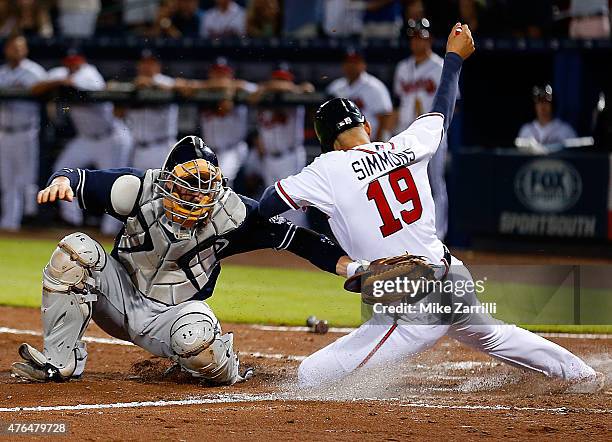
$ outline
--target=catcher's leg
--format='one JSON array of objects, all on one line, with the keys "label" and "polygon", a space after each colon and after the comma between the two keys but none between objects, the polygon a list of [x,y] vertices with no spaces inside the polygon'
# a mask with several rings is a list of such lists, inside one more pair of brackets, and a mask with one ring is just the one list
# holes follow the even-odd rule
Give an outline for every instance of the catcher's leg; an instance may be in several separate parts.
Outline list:
[{"label": "catcher's leg", "polygon": [[215,384],[228,385],[250,378],[253,373],[251,369],[241,376],[239,372],[239,359],[233,348],[233,333],[228,333],[223,335],[219,322],[210,308],[206,303],[198,301],[192,301],[173,307],[159,319],[170,326],[164,327],[169,336],[170,347],[172,354],[171,358],[177,362],[183,369],[195,377],[201,378]]},{"label": "catcher's leg", "polygon": [[25,361],[13,363],[12,374],[33,381],[60,381],[79,376],[84,370],[87,354],[85,343],[80,340],[91,318],[93,304],[97,299],[95,273],[104,269],[107,258],[102,246],[84,233],[74,233],[61,240],[56,248],[43,272],[42,310],[44,347],[42,353],[28,344],[22,344],[18,352]]}]

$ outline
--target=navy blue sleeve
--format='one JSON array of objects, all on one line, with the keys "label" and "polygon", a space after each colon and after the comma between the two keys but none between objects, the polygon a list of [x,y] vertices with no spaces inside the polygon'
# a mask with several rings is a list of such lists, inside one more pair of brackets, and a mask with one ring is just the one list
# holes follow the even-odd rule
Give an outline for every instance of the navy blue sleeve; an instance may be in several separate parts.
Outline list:
[{"label": "navy blue sleeve", "polygon": [[259,204],[259,213],[263,218],[268,219],[285,212],[289,210],[294,210],[294,208],[288,205],[278,194],[273,184],[266,189],[261,198]]},{"label": "navy blue sleeve", "polygon": [[113,185],[118,178],[127,175],[132,175],[137,177],[142,181],[144,175],[144,171],[132,168],[122,168],[98,170],[75,169],[65,168],[53,174],[49,179],[49,183],[55,178],[59,176],[64,176],[69,178],[71,187],[81,208],[95,214],[101,214],[106,213],[122,221],[128,217],[117,214],[113,208],[111,200],[111,192]]},{"label": "navy blue sleeve", "polygon": [[311,230],[296,226],[281,216],[274,216],[269,218],[262,216],[258,210],[258,203],[252,199],[241,197],[247,208],[247,218],[245,222],[240,228],[226,236],[229,244],[216,255],[221,259],[236,254],[260,249],[271,248],[277,250],[287,250],[307,260],[322,270],[336,274],[336,265],[340,257],[346,255],[345,251],[338,245],[325,236]]},{"label": "navy blue sleeve", "polygon": [[444,115],[444,131],[447,132],[453,116],[454,109],[458,94],[458,83],[464,58],[455,53],[449,51],[444,58],[444,64],[439,86],[436,92],[432,108],[432,112],[440,113]]}]

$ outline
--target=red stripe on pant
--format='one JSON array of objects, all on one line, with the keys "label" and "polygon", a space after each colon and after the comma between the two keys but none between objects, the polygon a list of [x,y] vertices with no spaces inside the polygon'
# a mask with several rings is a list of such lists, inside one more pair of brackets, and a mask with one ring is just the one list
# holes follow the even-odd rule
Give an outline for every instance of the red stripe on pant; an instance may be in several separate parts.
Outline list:
[{"label": "red stripe on pant", "polygon": [[358,366],[357,368],[360,368],[364,366],[374,355],[382,346],[390,336],[397,327],[397,324],[393,324],[391,327],[383,337],[378,343]]}]

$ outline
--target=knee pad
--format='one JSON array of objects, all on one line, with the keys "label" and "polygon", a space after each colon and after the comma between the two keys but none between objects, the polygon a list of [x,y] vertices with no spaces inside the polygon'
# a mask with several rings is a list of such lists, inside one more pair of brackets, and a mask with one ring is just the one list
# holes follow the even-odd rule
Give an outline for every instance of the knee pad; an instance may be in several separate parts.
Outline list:
[{"label": "knee pad", "polygon": [[74,233],[62,239],[53,253],[49,262],[43,272],[43,286],[47,291],[66,293],[72,291],[83,292],[87,287],[94,288],[93,271],[102,271],[106,264],[106,253],[99,243],[83,233]]},{"label": "knee pad", "polygon": [[54,251],[48,264],[43,271],[42,312],[44,331],[44,346],[43,353],[48,363],[60,370],[63,376],[69,376],[81,373],[86,359],[86,352],[83,345],[79,342],[91,318],[93,302],[97,300],[94,272],[102,270],[106,264],[106,255],[101,245],[85,234],[75,233],[64,238]]},{"label": "knee pad", "polygon": [[181,367],[195,377],[202,378],[215,384],[224,384],[231,385],[239,379],[238,371],[239,361],[233,349],[233,334],[221,335],[219,324],[214,316],[201,313],[187,313],[176,321],[171,328],[171,346]]}]

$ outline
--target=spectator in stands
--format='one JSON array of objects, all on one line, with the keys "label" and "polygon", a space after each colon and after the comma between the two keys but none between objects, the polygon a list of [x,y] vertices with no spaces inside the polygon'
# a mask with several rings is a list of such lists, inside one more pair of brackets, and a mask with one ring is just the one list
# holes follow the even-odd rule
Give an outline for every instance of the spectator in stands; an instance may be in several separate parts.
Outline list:
[{"label": "spectator in stands", "polygon": [[299,38],[313,38],[318,35],[323,6],[323,0],[312,0],[308,1],[300,0],[283,0],[283,34]]},{"label": "spectator in stands", "polygon": [[169,21],[165,21],[161,22],[163,34],[174,37],[197,37],[201,34],[203,23],[204,11],[199,8],[198,0],[176,0],[176,5],[173,11],[170,4],[170,9],[173,13],[170,17]]},{"label": "spectator in stands", "polygon": [[148,0],[144,2],[141,0],[122,0],[122,5],[123,9],[122,14],[122,18],[123,24],[136,33],[142,33],[146,27],[150,26],[154,23],[157,16],[160,5],[160,0]]},{"label": "spectator in stands", "polygon": [[401,35],[406,35],[408,22],[415,23],[426,17],[425,16],[425,8],[422,0],[404,0],[404,6],[403,17],[404,21],[400,36]]},{"label": "spectator in stands", "polygon": [[536,117],[534,121],[524,124],[521,128],[515,143],[518,148],[524,151],[537,154],[544,154],[556,151],[565,147],[567,140],[577,137],[573,128],[568,124],[554,117],[553,108],[553,91],[551,86],[547,84],[543,86],[535,86],[532,92]]},{"label": "spectator in stands", "polygon": [[350,37],[360,35],[363,25],[363,19],[364,11],[362,3],[351,0],[324,0],[323,9],[323,30],[326,35],[330,37]]},{"label": "spectator in stands", "polygon": [[388,90],[384,83],[366,71],[367,65],[362,54],[350,48],[346,54],[343,65],[344,77],[335,80],[328,86],[327,91],[332,96],[349,99],[355,102],[364,114],[371,126],[373,140],[386,140],[391,133],[392,115],[393,108],[391,98]]},{"label": "spectator in stands", "polygon": [[[257,148],[260,154],[261,160],[262,173],[266,187],[272,185],[284,177],[298,173],[306,165],[306,154],[304,146],[304,129],[305,107],[301,105],[295,106],[287,106],[283,107],[273,106],[269,107],[259,106],[257,122],[258,126]],[[296,84],[294,75],[287,64],[282,63],[272,72],[269,80],[260,84],[257,90],[251,97],[252,103],[258,103],[261,99],[270,94],[287,93],[301,94],[314,92],[314,86],[309,83]],[[283,214],[297,225],[306,226],[307,222],[304,212],[299,211]]]},{"label": "spectator in stands", "polygon": [[12,4],[10,0],[0,0],[0,39],[8,36],[12,33],[16,23],[16,15]]},{"label": "spectator in stands", "polygon": [[16,0],[16,16],[15,31],[22,33],[25,37],[35,36],[39,36],[47,38],[53,36],[53,28],[48,9],[44,3],[36,0]]},{"label": "spectator in stands", "polygon": [[257,89],[257,85],[240,79],[235,78],[233,69],[225,58],[219,57],[209,70],[207,80],[193,80],[181,81],[179,89],[182,93],[189,96],[200,90],[219,92],[223,95],[223,99],[214,107],[203,109],[201,113],[200,125],[202,132],[202,137],[214,150],[217,155],[224,176],[231,186],[248,154],[248,146],[246,142],[248,129],[248,107],[243,104],[235,104],[234,100],[237,95],[254,93]]},{"label": "spectator in stands", "polygon": [[[131,156],[132,138],[126,126],[114,116],[114,108],[112,102],[86,102],[82,103],[74,103],[64,108],[69,114],[77,135],[66,146],[56,161],[53,169],[93,167],[97,169],[103,169],[127,166]],[[106,89],[106,82],[96,67],[88,63],[83,55],[77,49],[70,49],[62,61],[63,66],[52,69],[48,72],[48,79],[34,86],[34,93],[43,93],[55,90],[82,91],[101,91]],[[71,203],[65,202],[61,203],[60,208],[64,220],[75,226],[82,225],[83,215],[77,204],[78,195],[75,195],[75,201]],[[102,233],[110,235],[116,234],[121,226],[120,222],[106,214],[102,223]]]},{"label": "spectator in stands", "polygon": [[366,4],[362,36],[368,38],[394,38],[398,36],[402,23],[402,6],[400,0],[368,0]]},{"label": "spectator in stands", "polygon": [[244,9],[235,2],[231,0],[216,0],[215,7],[206,11],[203,22],[202,36],[209,38],[219,38],[237,36],[244,36],[246,32],[246,15]]},{"label": "spectator in stands", "polygon": [[572,18],[570,23],[569,34],[571,38],[578,39],[595,39],[608,38],[610,35],[610,12],[608,0],[572,0],[569,11]]},{"label": "spectator in stands", "polygon": [[89,37],[95,34],[97,18],[101,8],[100,0],[58,0],[59,19],[58,17],[61,34],[70,37]]},{"label": "spectator in stands", "polygon": [[158,37],[163,36],[173,38],[181,38],[181,31],[176,27],[172,21],[172,19],[176,12],[177,8],[176,0],[162,0],[158,9],[156,17],[152,28],[144,32],[145,35],[149,35],[153,37]]},{"label": "spectator in stands", "polygon": [[250,0],[247,12],[247,34],[252,37],[261,37],[265,38],[276,37],[280,35],[281,23],[281,10],[279,0]]},{"label": "spectator in stands", "polygon": [[[40,106],[37,102],[22,100],[0,101],[0,179],[1,207],[0,230],[14,231],[19,230],[24,213],[32,215],[35,211],[38,176],[39,150]],[[11,88],[30,91],[35,84],[45,79],[47,73],[41,66],[27,58],[28,50],[26,39],[22,35],[14,34],[7,39],[4,45],[4,56],[6,63],[0,67],[0,88]]]},{"label": "spectator in stands", "polygon": [[[131,107],[126,114],[126,121],[133,138],[134,150],[132,166],[142,170],[158,168],[162,165],[171,147],[176,141],[178,130],[178,105],[174,103],[156,105],[138,106]],[[156,89],[171,90],[175,88],[176,80],[161,73],[162,67],[160,59],[149,49],[143,51],[137,65],[137,77],[132,81],[137,89]]]}]

